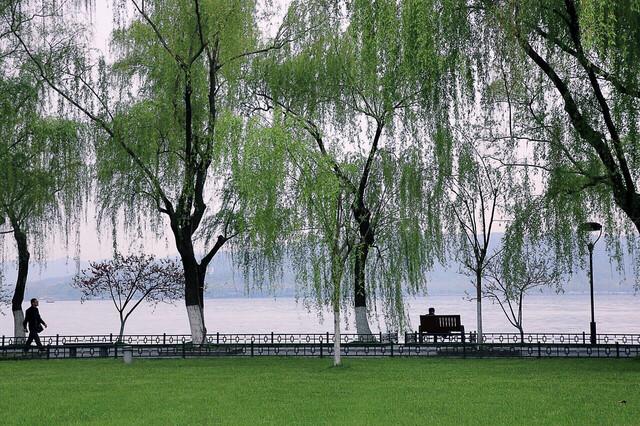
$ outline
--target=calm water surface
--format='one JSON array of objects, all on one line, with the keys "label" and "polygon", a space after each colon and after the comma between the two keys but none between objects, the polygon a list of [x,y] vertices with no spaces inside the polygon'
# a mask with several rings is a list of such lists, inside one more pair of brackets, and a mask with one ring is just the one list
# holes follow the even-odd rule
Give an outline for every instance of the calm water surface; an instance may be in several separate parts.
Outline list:
[{"label": "calm water surface", "polygon": [[[209,333],[256,333],[279,332],[322,333],[333,330],[332,315],[325,311],[323,321],[316,310],[308,310],[303,303],[290,298],[240,298],[236,299],[210,299],[205,302],[205,317]],[[119,325],[118,316],[111,301],[57,301],[51,304],[41,300],[40,313],[49,326],[44,334],[51,335],[60,334],[69,335],[118,333]],[[525,332],[577,332],[588,331],[590,318],[589,295],[564,294],[560,295],[532,295],[525,298],[524,321]],[[631,294],[596,294],[595,299],[595,314],[599,333],[640,333],[640,298]],[[131,315],[126,328],[126,334],[187,334],[189,330],[185,307],[181,304],[171,305],[160,304],[155,308],[142,305]],[[425,314],[429,306],[435,306],[437,314],[460,314],[467,331],[476,330],[475,302],[469,301],[460,296],[430,296],[410,299],[408,309],[411,325],[417,329],[420,314]],[[498,306],[486,301],[483,305],[484,332],[515,332]],[[0,335],[12,335],[13,318],[9,315],[0,316]],[[372,320],[372,328],[375,332],[388,330],[382,317]],[[354,332],[352,314],[347,324],[343,324],[343,332]]]}]

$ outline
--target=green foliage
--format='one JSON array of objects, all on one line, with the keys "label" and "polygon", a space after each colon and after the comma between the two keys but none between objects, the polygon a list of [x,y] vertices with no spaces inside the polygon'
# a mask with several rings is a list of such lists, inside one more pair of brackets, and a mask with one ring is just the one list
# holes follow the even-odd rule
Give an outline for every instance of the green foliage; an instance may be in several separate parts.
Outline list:
[{"label": "green foliage", "polygon": [[[502,241],[503,246],[501,255],[497,262],[500,276],[504,285],[511,291],[518,290],[524,292],[537,287],[546,286],[552,287],[557,291],[561,291],[564,275],[571,272],[575,262],[567,262],[565,256],[555,257],[563,251],[550,249],[558,241],[564,241],[565,239],[548,234],[539,211],[543,208],[537,200],[529,198],[523,198],[511,206],[512,219],[505,231]],[[513,300],[517,293],[512,293],[507,295]]]},{"label": "green foliage", "polygon": [[228,158],[231,178],[225,194],[234,195],[234,207],[225,199],[225,207],[218,216],[233,215],[231,222],[234,230],[240,234],[234,244],[238,254],[237,259],[242,267],[245,278],[254,285],[261,287],[269,283],[275,283],[280,273],[284,250],[284,241],[290,235],[296,221],[292,199],[291,188],[287,188],[287,179],[291,172],[291,165],[287,162],[288,154],[288,139],[284,129],[276,126],[268,128],[254,120],[249,122],[242,137],[242,143],[235,145],[241,149]]},{"label": "green foliage", "polygon": [[[143,13],[138,12],[132,21],[114,31],[112,41],[117,59],[108,72],[106,84],[128,85],[133,80],[140,87],[118,100],[117,113],[113,118],[114,134],[98,145],[99,183],[103,211],[115,216],[122,208],[132,224],[146,217],[158,234],[162,232],[159,216],[149,213],[166,208],[165,196],[174,205],[178,216],[190,216],[198,207],[180,203],[203,196],[207,211],[194,242],[207,251],[219,236],[234,237],[230,244],[240,252],[236,259],[244,267],[247,277],[261,284],[267,269],[272,279],[277,271],[273,262],[282,255],[277,242],[287,228],[287,209],[282,203],[283,196],[279,193],[286,166],[281,132],[276,128],[265,128],[261,121],[244,115],[244,89],[248,59],[251,52],[264,46],[259,43],[256,22],[256,4],[250,1],[209,1],[196,2],[145,2]],[[197,185],[198,170],[204,170],[203,187]],[[185,100],[186,88],[190,88],[189,109]]]},{"label": "green foliage", "polygon": [[[545,0],[536,2],[480,2],[473,11],[472,30],[479,46],[474,65],[483,75],[478,87],[483,96],[483,118],[506,148],[500,155],[503,162],[524,165],[519,172],[530,184],[530,195],[545,195],[530,213],[538,216],[535,226],[538,235],[544,234],[554,252],[554,259],[563,269],[571,271],[579,258],[584,259],[586,245],[576,233],[577,225],[588,220],[596,220],[604,224],[609,252],[620,266],[623,246],[633,252],[637,249],[637,224],[632,223],[637,214],[626,200],[638,199],[638,119],[639,97],[638,24],[640,17],[637,2],[608,2],[600,0],[563,1]],[[631,180],[618,180],[627,169]],[[534,62],[535,54],[539,55],[538,63]]]},{"label": "green foliage", "polygon": [[[299,203],[300,216],[309,222],[305,229],[321,227],[326,237],[317,236],[307,249],[300,251],[300,259],[308,258],[316,260],[297,262],[303,281],[312,283],[318,303],[329,300],[321,283],[327,273],[321,262],[330,257],[327,248],[319,250],[310,246],[333,234],[332,228],[319,226],[327,220],[313,211],[322,205],[320,212],[335,212],[335,194],[351,207],[350,222],[343,225],[346,233],[354,233],[354,243],[359,245],[357,231],[360,226],[355,211],[361,205],[371,213],[371,230],[374,239],[366,268],[366,294],[369,301],[384,300],[385,318],[391,327],[405,327],[403,295],[424,290],[424,273],[442,253],[442,234],[436,197],[443,189],[436,183],[438,163],[450,162],[451,144],[442,131],[448,112],[449,102],[460,81],[457,71],[465,66],[461,48],[464,42],[441,43],[451,30],[463,35],[466,31],[458,25],[464,18],[456,2],[410,1],[351,1],[340,7],[332,2],[316,1],[311,6],[303,2],[292,2],[284,25],[285,31],[298,35],[292,42],[257,63],[258,76],[255,90],[275,112],[275,123],[283,116],[293,139],[301,140],[309,153],[301,155],[314,159],[307,166],[312,168],[313,184],[302,192],[311,203]],[[344,282],[348,283],[355,278],[347,267]],[[427,144],[432,132],[437,135],[438,144]],[[326,184],[325,173],[332,175],[333,183]],[[347,289],[343,293],[352,297],[354,288]]]},{"label": "green foliage", "polygon": [[[404,327],[403,295],[425,290],[425,272],[444,257],[444,242],[449,237],[451,254],[466,265],[483,253],[479,238],[490,239],[488,216],[508,221],[502,248],[513,278],[527,266],[519,262],[531,243],[549,246],[558,271],[572,271],[585,246],[575,227],[590,218],[604,223],[609,250],[619,261],[622,257],[621,234],[629,250],[638,250],[637,230],[629,218],[640,221],[640,194],[636,189],[640,167],[640,1],[544,0],[538,2],[437,0],[333,0],[292,1],[274,40],[262,40],[256,1],[117,0],[112,64],[88,51],[86,28],[45,1],[43,21],[27,19],[34,3],[25,2],[14,25],[16,40],[30,57],[30,65],[18,66],[23,56],[4,64],[16,74],[2,76],[0,103],[1,224],[8,225],[12,215],[24,219],[38,236],[54,224],[68,225],[77,218],[87,181],[85,140],[94,139],[99,216],[116,224],[123,212],[127,230],[145,227],[162,234],[162,212],[169,216],[173,233],[206,253],[217,242],[228,237],[246,277],[255,284],[275,283],[289,248],[304,292],[320,306],[352,299],[355,258],[350,248],[371,250],[366,267],[366,293],[369,301],[384,300],[385,317],[392,326]],[[531,50],[537,51],[559,78],[532,62]],[[55,89],[51,95],[27,75],[37,75]],[[79,110],[95,125],[91,134],[78,121]],[[482,204],[487,196],[494,198],[495,211]],[[4,2],[0,4],[8,23],[12,17]],[[468,228],[455,213],[467,215]],[[371,231],[366,238],[361,230],[366,224]],[[630,178],[620,185],[626,167]],[[577,21],[571,22],[574,4]]]},{"label": "green foliage", "polygon": [[351,197],[342,183],[335,175],[324,157],[316,152],[307,150],[302,146],[291,151],[289,159],[295,161],[296,169],[292,170],[293,174],[292,190],[295,203],[292,207],[297,219],[289,240],[288,251],[300,287],[298,290],[306,299],[314,301],[317,307],[331,306],[335,309],[349,299],[352,289],[348,265],[356,236],[349,217],[348,205]]},{"label": "green foliage", "polygon": [[[78,225],[83,203],[88,191],[89,177],[86,166],[87,154],[85,130],[77,123],[67,119],[48,116],[42,110],[38,84],[25,73],[13,75],[5,67],[0,78],[0,113],[3,118],[0,122],[0,210],[1,222],[7,227],[27,234],[39,259],[42,259],[44,246],[51,234],[58,230],[68,236]],[[66,237],[62,242],[68,244]]]}]

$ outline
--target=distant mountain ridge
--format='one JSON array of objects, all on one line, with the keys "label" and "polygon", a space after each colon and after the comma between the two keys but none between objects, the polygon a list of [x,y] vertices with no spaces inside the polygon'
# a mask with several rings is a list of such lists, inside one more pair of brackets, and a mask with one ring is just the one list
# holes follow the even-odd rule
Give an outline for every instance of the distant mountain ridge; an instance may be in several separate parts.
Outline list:
[{"label": "distant mountain ridge", "polygon": [[[262,289],[248,288],[241,271],[233,267],[230,253],[222,252],[217,255],[212,262],[206,279],[207,285],[206,298],[255,297],[292,297],[296,295],[295,278],[293,271],[285,268],[283,277],[272,286],[266,286]],[[32,297],[56,300],[78,300],[81,296],[79,291],[71,287],[70,283],[78,268],[74,260],[58,259],[47,262],[46,268],[42,269],[36,264],[32,265],[26,291],[26,301]],[[594,252],[594,288],[596,292],[634,293],[634,273],[628,271],[626,276],[619,274],[609,262],[609,258],[604,250]],[[427,275],[427,295],[456,295],[473,294],[473,288],[469,277],[458,273],[460,267],[454,263],[446,268],[439,265]],[[579,271],[564,286],[564,291],[570,293],[585,293],[589,291],[587,271]],[[11,289],[15,280],[16,275],[14,263],[3,264],[5,284]],[[79,269],[88,268],[88,262],[80,261]],[[553,293],[551,289],[546,289],[544,293]]]}]

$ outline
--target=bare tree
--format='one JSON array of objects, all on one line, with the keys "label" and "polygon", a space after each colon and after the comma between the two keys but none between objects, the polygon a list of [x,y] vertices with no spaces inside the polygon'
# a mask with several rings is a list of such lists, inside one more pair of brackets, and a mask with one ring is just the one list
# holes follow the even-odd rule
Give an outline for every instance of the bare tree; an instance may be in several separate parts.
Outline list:
[{"label": "bare tree", "polygon": [[472,282],[476,290],[477,340],[480,344],[483,340],[482,311],[483,279],[486,267],[500,255],[502,248],[492,248],[492,235],[505,214],[504,209],[510,188],[505,182],[506,171],[492,165],[488,157],[484,156],[471,144],[463,144],[460,148],[457,170],[445,180],[450,196],[446,201],[446,215],[452,219],[447,222],[450,234],[454,236],[450,248],[454,259],[463,265],[462,272],[472,278]]},{"label": "bare tree", "polygon": [[553,260],[544,252],[545,248],[540,245],[536,246],[528,243],[519,259],[515,261],[508,256],[508,252],[504,252],[486,267],[484,271],[485,283],[482,292],[484,296],[498,303],[510,324],[514,326],[520,333],[521,342],[524,342],[523,319],[523,301],[526,294],[536,289],[541,290],[545,287],[553,287],[559,292],[563,274],[555,267]]},{"label": "bare tree", "polygon": [[119,315],[120,328],[118,341],[122,340],[125,324],[131,314],[144,300],[153,305],[162,302],[172,302],[181,298],[184,291],[184,274],[181,267],[174,261],[168,259],[156,260],[153,255],[132,255],[125,257],[117,253],[112,260],[105,262],[93,262],[88,269],[84,270],[74,278],[72,285],[82,291],[82,300],[110,296]]}]

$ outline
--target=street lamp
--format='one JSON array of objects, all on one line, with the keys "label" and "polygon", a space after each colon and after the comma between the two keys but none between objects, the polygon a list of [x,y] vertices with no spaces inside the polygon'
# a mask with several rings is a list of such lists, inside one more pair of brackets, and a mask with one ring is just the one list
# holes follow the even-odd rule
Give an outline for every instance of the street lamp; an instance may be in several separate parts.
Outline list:
[{"label": "street lamp", "polygon": [[[593,250],[596,243],[599,239],[602,233],[602,224],[595,222],[586,222],[579,226],[578,230],[587,233],[588,242],[587,245],[589,251],[590,261],[590,288],[591,310],[590,337],[591,345],[596,344],[596,325],[594,317],[594,306],[593,283]],[[597,231],[597,237],[594,236]]]}]

